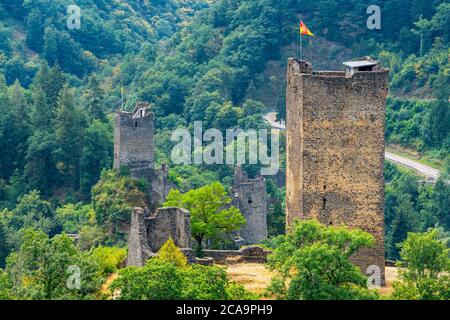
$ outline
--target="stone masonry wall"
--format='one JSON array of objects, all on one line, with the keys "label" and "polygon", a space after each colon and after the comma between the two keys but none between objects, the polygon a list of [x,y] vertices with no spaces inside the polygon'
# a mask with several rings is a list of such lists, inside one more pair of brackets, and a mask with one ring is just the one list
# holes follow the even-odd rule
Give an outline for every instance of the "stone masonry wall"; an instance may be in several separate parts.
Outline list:
[{"label": "stone masonry wall", "polygon": [[[153,169],[154,165],[154,114],[148,111],[142,116],[138,114],[120,111],[116,114],[115,118],[114,147],[114,169],[119,170],[123,167],[129,167],[132,177],[141,178],[146,170]],[[140,112],[149,106],[146,104],[138,104],[136,112]]]},{"label": "stone masonry wall", "polygon": [[241,263],[267,263],[267,256],[273,252],[262,248],[257,246],[249,246],[236,250],[211,250],[207,249],[203,250],[206,257],[210,257],[214,259],[214,263],[224,264]]},{"label": "stone masonry wall", "polygon": [[388,82],[388,70],[383,70],[356,73],[350,78],[339,72],[315,73],[309,64],[290,58],[288,65],[287,120],[287,226],[292,225],[294,218],[307,219],[316,219],[326,225],[346,225],[352,228],[359,228],[372,234],[376,241],[375,248],[362,251],[354,259],[362,268],[364,273],[369,265],[376,265],[380,267],[384,278],[384,149],[385,110]]},{"label": "stone masonry wall", "polygon": [[128,239],[128,251],[127,266],[135,266],[142,267],[149,258],[154,255],[151,250],[148,244],[147,230],[145,224],[145,214],[143,209],[139,208],[133,208],[131,218],[131,224]]},{"label": "stone masonry wall", "polygon": [[[147,180],[149,187],[145,210],[138,208],[133,209],[129,230],[128,244],[129,248],[128,265],[141,266],[153,255],[157,253],[163,244],[171,237],[177,246],[185,249],[185,254],[190,255],[190,239],[191,233],[189,212],[178,208],[171,208],[157,209],[165,200],[170,190],[173,186],[168,180],[168,168],[165,164],[158,169],[154,168],[154,116],[147,103],[138,103],[134,111],[130,113],[121,111],[116,113],[114,133],[114,169],[119,171],[124,167],[128,168],[132,177],[136,179],[142,179]],[[156,212],[150,216],[149,212]]]},{"label": "stone masonry wall", "polygon": [[190,215],[189,211],[180,208],[172,207],[164,208],[157,209],[155,214],[145,219],[145,222],[147,229],[148,244],[152,252],[158,252],[164,243],[171,238],[173,239],[177,247],[186,249],[187,248],[191,248],[191,234]]},{"label": "stone masonry wall", "polygon": [[256,244],[267,238],[267,197],[265,181],[263,177],[259,176],[254,179],[249,179],[246,172],[243,172],[241,166],[236,166],[234,181],[232,192],[233,205],[241,210],[247,222],[240,230],[240,235],[244,240],[244,244]]}]

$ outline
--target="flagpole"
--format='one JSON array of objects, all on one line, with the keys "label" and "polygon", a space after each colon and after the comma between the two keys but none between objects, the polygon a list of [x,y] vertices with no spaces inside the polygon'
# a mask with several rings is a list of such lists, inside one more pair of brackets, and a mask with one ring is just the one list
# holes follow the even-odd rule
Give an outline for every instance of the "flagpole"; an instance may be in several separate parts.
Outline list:
[{"label": "flagpole", "polygon": [[300,31],[300,61],[301,61],[303,57],[301,56],[303,56],[302,51],[302,32],[301,28],[302,22],[302,17],[300,13],[300,29],[299,27]]},{"label": "flagpole", "polygon": [[300,32],[300,61],[304,60],[303,59],[303,55],[302,40],[302,35]]},{"label": "flagpole", "polygon": [[303,22],[304,21],[300,20],[300,59],[302,62],[303,58],[303,49],[302,38],[303,34],[310,36],[314,36],[314,35]]},{"label": "flagpole", "polygon": [[124,109],[124,89],[123,76],[122,74],[121,83],[121,111],[125,110]]}]

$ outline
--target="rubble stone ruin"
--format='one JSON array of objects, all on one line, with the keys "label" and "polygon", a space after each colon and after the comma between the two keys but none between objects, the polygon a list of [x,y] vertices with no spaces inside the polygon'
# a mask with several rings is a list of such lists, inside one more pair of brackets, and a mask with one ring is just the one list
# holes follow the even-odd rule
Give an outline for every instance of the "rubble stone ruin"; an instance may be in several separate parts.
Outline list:
[{"label": "rubble stone ruin", "polygon": [[158,169],[154,169],[154,115],[150,110],[149,104],[144,103],[138,103],[133,113],[121,111],[116,113],[114,139],[115,137],[114,152],[114,168],[118,171],[127,168],[134,179],[145,179],[149,184],[149,202],[145,208],[134,208],[132,212],[128,242],[129,251],[127,265],[143,266],[148,259],[154,255],[168,239],[172,238],[177,246],[181,248],[189,255],[191,243],[190,215],[188,211],[178,208],[158,208],[165,200],[172,186],[168,180],[168,169],[165,164]]},{"label": "rubble stone ruin", "polygon": [[158,208],[154,214],[149,215],[141,208],[134,208],[132,212],[131,225],[128,241],[128,253],[127,266],[144,266],[145,262],[156,254],[166,241],[172,238],[176,246],[180,248],[188,258],[192,259],[191,239],[190,215],[189,211],[180,208],[171,207],[167,208]]},{"label": "rubble stone ruin", "polygon": [[263,240],[267,239],[267,197],[265,179],[259,175],[254,179],[249,179],[247,173],[243,171],[241,166],[237,166],[235,170],[234,181],[232,189],[232,205],[239,209],[245,218],[247,222],[240,230],[240,236],[243,240],[243,243],[248,245],[253,244],[258,244]]},{"label": "rubble stone ruin", "polygon": [[125,168],[129,170],[132,177],[136,179],[144,179],[149,182],[150,194],[150,201],[149,208],[152,212],[163,203],[169,192],[171,187],[168,178],[168,169],[166,165],[161,166],[159,169],[155,169],[154,154],[154,122],[155,118],[147,103],[138,103],[132,113],[123,111],[117,112],[115,118],[114,143],[114,169],[119,171]]},{"label": "rubble stone ruin", "polygon": [[353,260],[366,272],[371,265],[380,267],[383,281],[385,261],[384,250],[384,155],[385,143],[384,138],[386,99],[388,91],[388,70],[379,67],[378,63],[369,58],[344,63],[346,72],[333,71],[315,72],[310,63],[291,58],[288,62],[287,85],[287,213],[287,227],[291,226],[295,218],[304,219],[315,219],[326,225],[345,225],[352,228],[359,228],[373,235],[376,242],[375,247],[360,252]]}]

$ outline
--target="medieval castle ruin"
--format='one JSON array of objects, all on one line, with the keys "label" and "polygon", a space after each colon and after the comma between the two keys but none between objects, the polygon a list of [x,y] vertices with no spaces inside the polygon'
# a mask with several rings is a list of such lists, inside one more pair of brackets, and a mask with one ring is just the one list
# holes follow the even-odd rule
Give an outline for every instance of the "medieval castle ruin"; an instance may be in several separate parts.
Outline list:
[{"label": "medieval castle ruin", "polygon": [[114,141],[114,169],[118,171],[124,168],[128,169],[132,177],[136,179],[144,179],[149,182],[151,203],[149,204],[149,208],[152,212],[163,203],[170,190],[171,186],[168,180],[168,170],[166,165],[161,166],[159,169],[155,169],[154,154],[154,115],[150,110],[149,105],[144,103],[138,103],[135,109],[132,113],[123,111],[117,112],[115,118]]},{"label": "medieval castle ruin", "polygon": [[158,208],[165,200],[172,186],[168,179],[168,167],[164,165],[155,170],[154,155],[154,115],[150,110],[149,105],[144,103],[138,103],[133,113],[121,111],[116,113],[114,139],[114,168],[118,171],[126,168],[134,179],[145,179],[149,184],[149,201],[146,208],[134,208],[132,212],[128,243],[129,252],[127,261],[127,265],[143,266],[147,260],[155,254],[168,239],[172,238],[177,246],[189,253],[191,246],[191,240],[190,217],[189,212],[180,208]]},{"label": "medieval castle ruin", "polygon": [[304,219],[315,219],[326,225],[345,225],[351,228],[358,228],[372,234],[376,242],[374,248],[360,252],[354,260],[366,273],[367,267],[372,265],[380,267],[383,279],[385,261],[384,248],[384,138],[386,100],[388,89],[388,70],[380,68],[376,62],[367,59],[361,61],[344,63],[348,69],[344,72],[315,72],[308,62],[289,58],[287,78],[287,195],[287,226],[291,226],[295,218]]},{"label": "medieval castle ruin", "polygon": [[[149,202],[146,208],[134,208],[132,212],[128,240],[128,265],[143,266],[148,259],[153,256],[170,237],[175,243],[188,257],[192,259],[191,238],[190,213],[180,208],[159,208],[163,203],[173,185],[168,181],[168,167],[164,165],[155,170],[154,151],[154,115],[151,111],[148,104],[138,103],[133,112],[120,111],[116,113],[114,139],[114,168],[118,171],[127,168],[133,178],[146,180],[149,185]],[[238,166],[233,189],[233,205],[240,209],[248,221],[239,234],[245,244],[256,244],[267,237],[267,204],[265,184],[264,178],[248,179],[247,174]]]},{"label": "medieval castle ruin", "polygon": [[[366,273],[368,266],[378,266],[384,280],[384,133],[386,98],[388,90],[388,70],[380,68],[376,62],[369,59],[344,63],[348,69],[342,72],[332,71],[320,72],[314,71],[308,62],[289,59],[287,79],[287,123],[286,220],[288,229],[296,219],[315,219],[326,225],[335,226],[342,225],[367,231],[374,236],[376,243],[373,248],[359,252],[354,260]],[[126,166],[134,178],[147,180],[150,186],[151,200],[147,208],[133,208],[129,237],[129,250],[128,265],[142,266],[170,237],[188,256],[192,257],[191,241],[190,212],[179,208],[160,208],[172,186],[169,181],[167,166],[154,169],[154,116],[147,104],[139,103],[132,113],[120,112],[116,113],[115,134],[115,153],[114,166],[117,171]],[[244,244],[256,244],[267,237],[267,197],[264,177],[258,176],[251,180],[239,165],[235,170],[234,182],[232,188],[232,204],[241,210],[248,223],[238,233]],[[233,255],[245,255],[240,251],[208,250],[207,254],[218,257]],[[256,251],[252,248],[247,255],[253,256]]]}]

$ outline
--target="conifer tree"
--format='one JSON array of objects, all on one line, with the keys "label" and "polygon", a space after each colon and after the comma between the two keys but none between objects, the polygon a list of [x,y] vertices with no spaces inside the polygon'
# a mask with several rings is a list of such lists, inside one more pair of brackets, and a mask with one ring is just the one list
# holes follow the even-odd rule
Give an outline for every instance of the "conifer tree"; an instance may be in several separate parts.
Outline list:
[{"label": "conifer tree", "polygon": [[75,101],[74,92],[66,84],[62,90],[58,102],[58,106],[55,127],[56,140],[58,144],[58,148],[56,152],[58,162],[57,166],[61,173],[64,180],[64,185],[71,187],[75,190],[79,190],[80,184],[79,176],[81,164],[80,161],[84,138],[84,132],[86,125],[86,118],[82,110],[76,106]]},{"label": "conifer tree", "polygon": [[[2,123],[0,123],[0,137],[1,135],[0,148],[2,155],[0,158],[0,176],[6,179],[12,175],[15,169],[23,169],[24,162],[27,146],[27,141],[30,134],[29,121],[29,112],[23,89],[17,80],[14,85],[9,90],[8,97],[9,95],[9,103],[6,108]],[[0,96],[3,96],[3,100],[5,100],[4,94],[0,93]]]},{"label": "conifer tree", "polygon": [[85,93],[85,98],[88,114],[92,120],[99,120],[102,122],[107,122],[107,120],[103,107],[104,93],[97,78],[95,74],[89,78],[88,88]]}]

